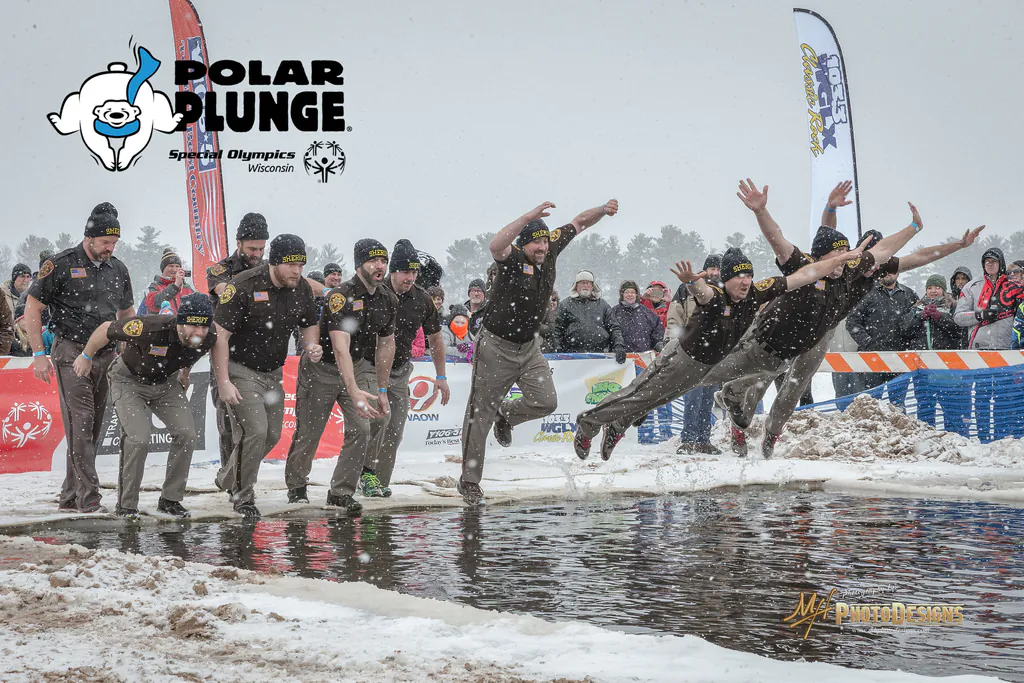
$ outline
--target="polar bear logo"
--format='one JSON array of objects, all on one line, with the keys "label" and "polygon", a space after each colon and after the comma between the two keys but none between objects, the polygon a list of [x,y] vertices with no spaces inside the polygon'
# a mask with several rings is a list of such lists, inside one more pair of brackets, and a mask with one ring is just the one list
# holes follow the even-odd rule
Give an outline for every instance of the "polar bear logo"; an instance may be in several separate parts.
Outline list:
[{"label": "polar bear logo", "polygon": [[91,75],[82,85],[79,92],[69,94],[63,102],[60,113],[48,113],[48,120],[61,135],[69,135],[79,131],[85,145],[106,169],[113,172],[127,170],[149,143],[154,130],[172,134],[183,116],[173,113],[169,98],[164,93],[154,90],[148,81],[158,70],[160,63],[145,47],[139,47],[136,54],[137,69],[134,74],[128,72],[125,63],[110,63],[107,71]]}]

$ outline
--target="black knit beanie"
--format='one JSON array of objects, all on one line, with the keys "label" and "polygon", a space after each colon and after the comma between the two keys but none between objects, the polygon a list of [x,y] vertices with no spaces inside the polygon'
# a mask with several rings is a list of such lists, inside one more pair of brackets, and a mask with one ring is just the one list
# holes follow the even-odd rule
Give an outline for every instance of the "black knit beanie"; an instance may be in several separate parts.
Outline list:
[{"label": "black knit beanie", "polygon": [[162,274],[163,271],[168,265],[173,264],[182,265],[182,259],[171,249],[165,249],[159,265],[159,270]]},{"label": "black knit beanie", "polygon": [[754,271],[751,261],[737,248],[729,248],[722,257],[721,274],[721,278],[723,283],[738,275],[745,274],[753,275]]},{"label": "black knit beanie", "polygon": [[212,301],[208,295],[197,292],[182,298],[176,316],[176,324],[187,325],[210,326],[213,314]]},{"label": "black knit beanie", "polygon": [[268,259],[270,265],[290,264],[305,264],[307,259],[305,248],[305,244],[301,237],[291,234],[281,234],[274,238],[270,246],[269,259]]},{"label": "black knit beanie", "polygon": [[358,267],[367,261],[379,257],[388,258],[388,251],[380,241],[372,238],[363,238],[356,242],[354,248],[354,261],[355,267]]},{"label": "black knit beanie", "polygon": [[267,222],[264,216],[259,213],[248,213],[243,216],[236,231],[236,240],[240,241],[253,240],[269,240],[269,232]]},{"label": "black knit beanie", "polygon": [[722,256],[716,254],[712,254],[707,257],[704,263],[702,270],[706,270],[710,268],[715,268],[722,269]]},{"label": "black knit beanie", "polygon": [[96,237],[115,236],[119,237],[121,233],[120,225],[116,215],[108,213],[91,214],[86,224],[84,234],[87,237]]},{"label": "black knit beanie", "polygon": [[550,237],[550,232],[545,222],[541,219],[535,219],[527,224],[521,231],[516,240],[517,247],[522,248],[530,242],[543,237]]},{"label": "black knit beanie", "polygon": [[811,255],[814,259],[819,259],[834,250],[842,248],[850,248],[849,240],[842,233],[835,229],[827,226],[820,226],[812,244]]},{"label": "black knit beanie", "polygon": [[340,275],[342,274],[342,270],[341,266],[337,264],[332,262],[325,265],[322,271],[324,277],[336,273]]},{"label": "black knit beanie", "polygon": [[879,243],[884,237],[878,230],[868,230],[863,233],[862,238],[870,238],[870,239],[865,248],[867,250],[871,249]]},{"label": "black knit beanie", "polygon": [[119,216],[118,211],[114,205],[109,202],[102,202],[94,207],[90,215],[105,213],[113,215],[115,218]]},{"label": "black knit beanie", "polygon": [[405,239],[400,239],[396,243],[391,255],[389,267],[389,273],[400,271],[417,271],[420,267],[419,255],[409,240]]}]

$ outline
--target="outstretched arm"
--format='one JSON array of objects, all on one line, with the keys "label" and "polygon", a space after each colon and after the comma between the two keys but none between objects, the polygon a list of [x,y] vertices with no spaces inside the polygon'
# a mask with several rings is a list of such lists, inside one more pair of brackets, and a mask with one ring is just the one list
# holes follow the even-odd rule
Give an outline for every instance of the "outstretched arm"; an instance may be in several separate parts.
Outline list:
[{"label": "outstretched arm", "polygon": [[864,239],[860,245],[854,250],[842,253],[829,259],[815,262],[801,268],[791,275],[786,277],[787,289],[792,290],[822,279],[845,262],[860,258],[864,248],[869,241],[870,237]]},{"label": "outstretched arm", "polygon": [[550,202],[545,202],[532,210],[524,214],[503,228],[495,235],[490,244],[490,249],[492,256],[496,261],[503,262],[511,252],[511,246],[523,228],[530,222],[550,215],[548,210],[556,206]]},{"label": "outstretched arm", "polygon": [[740,181],[737,195],[741,200],[755,215],[762,233],[770,244],[779,264],[784,264],[790,259],[796,247],[784,237],[781,229],[771,216],[766,208],[768,191],[768,186],[764,186],[759,192],[751,179],[747,177],[746,181]]},{"label": "outstretched arm", "polygon": [[923,222],[915,206],[908,202],[912,212],[912,221],[910,225],[896,233],[884,238],[868,252],[873,255],[876,264],[880,265],[885,263],[898,251],[910,241],[923,227]]},{"label": "outstretched arm", "polygon": [[950,255],[973,244],[980,232],[985,229],[984,225],[972,230],[968,230],[959,241],[922,248],[905,257],[899,259],[900,264],[899,271],[902,272],[923,266]]},{"label": "outstretched arm", "polygon": [[611,216],[615,215],[618,210],[618,205],[617,200],[612,199],[601,206],[586,210],[582,212],[573,219],[572,223],[576,230],[577,236],[585,230],[595,224],[606,215]]},{"label": "outstretched arm", "polygon": [[670,266],[670,271],[682,282],[686,285],[688,291],[693,294],[698,304],[705,305],[710,302],[714,295],[714,290],[704,281],[705,271],[696,274],[690,261],[682,261],[677,263],[674,268]]},{"label": "outstretched arm", "polygon": [[836,212],[837,208],[851,204],[852,202],[846,198],[852,188],[852,181],[842,181],[831,191],[821,217],[821,221],[820,225],[829,227],[836,228],[837,224],[837,219]]}]

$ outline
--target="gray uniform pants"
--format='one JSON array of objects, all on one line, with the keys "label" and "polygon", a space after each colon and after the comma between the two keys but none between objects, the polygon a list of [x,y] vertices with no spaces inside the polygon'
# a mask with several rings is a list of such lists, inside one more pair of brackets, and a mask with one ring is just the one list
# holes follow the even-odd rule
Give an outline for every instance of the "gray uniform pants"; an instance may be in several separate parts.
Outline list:
[{"label": "gray uniform pants", "polygon": [[229,460],[223,463],[217,476],[217,485],[231,494],[231,499],[236,508],[245,503],[252,503],[260,466],[264,458],[276,444],[281,434],[284,411],[284,398],[282,384],[283,371],[279,368],[269,373],[258,372],[233,361],[229,361],[229,379],[243,397],[240,404],[227,407],[231,423],[233,445]]},{"label": "gray uniform pants", "polygon": [[[743,337],[739,343],[725,359],[715,366],[705,379],[704,384],[722,383],[722,396],[728,409],[731,420],[738,427],[742,429],[749,427],[759,401],[769,385],[785,368],[787,361],[774,354],[771,350],[756,341],[751,334]],[[797,401],[801,394],[796,394]]]},{"label": "gray uniform pants", "polygon": [[[369,447],[370,420],[357,415],[354,402],[345,389],[341,375],[336,365],[322,362],[314,363],[304,354],[299,363],[296,397],[296,425],[287,457],[285,476],[287,486],[291,489],[306,486],[319,443],[336,402],[341,407],[344,417],[344,443],[331,480],[331,493],[335,495],[353,494]],[[377,384],[374,366],[364,359],[357,359],[352,362],[358,387],[376,396]]]},{"label": "gray uniform pants", "polygon": [[686,393],[703,382],[704,377],[712,370],[713,366],[696,361],[682,350],[678,339],[673,338],[666,344],[661,353],[646,369],[627,386],[608,396],[598,404],[580,414],[577,419],[577,428],[583,436],[594,438],[604,425],[611,425],[618,431],[624,431],[637,419],[657,407]]},{"label": "gray uniform pants", "polygon": [[[541,351],[541,341],[539,337],[522,344],[511,342],[495,335],[482,327],[475,346],[470,394],[468,399],[462,434],[463,481],[479,484],[482,477],[487,435],[496,418],[499,408],[507,421],[513,426],[548,415],[557,408],[557,397],[549,366]],[[522,398],[510,401],[505,398],[514,383],[522,390]]]},{"label": "gray uniform pants", "polygon": [[824,358],[835,331],[834,327],[811,349],[789,362],[786,368],[783,383],[770,409],[765,424],[766,431],[779,435],[795,410],[821,364]]},{"label": "gray uniform pants", "polygon": [[140,489],[150,442],[151,426],[151,414],[155,415],[165,424],[172,439],[168,454],[162,498],[179,502],[183,499],[197,435],[191,410],[183,388],[175,375],[160,384],[146,384],[133,377],[122,360],[118,358],[110,372],[110,393],[121,427],[120,458],[118,484],[118,503],[122,508],[137,509]]},{"label": "gray uniform pants", "polygon": [[211,400],[215,408],[215,417],[218,433],[218,445],[221,464],[227,462],[233,447],[233,441],[231,431],[231,422],[226,404],[220,400],[218,384],[212,359],[210,363],[210,375],[211,379],[210,390]]},{"label": "gray uniform pants", "polygon": [[409,380],[414,366],[408,361],[401,367],[393,369],[390,375],[389,402],[390,415],[378,420],[372,420],[370,424],[370,446],[364,466],[372,470],[384,486],[390,485],[399,446],[403,437],[410,406]]},{"label": "gray uniform pants", "polygon": [[99,480],[95,465],[96,451],[103,429],[103,421],[109,388],[107,374],[114,357],[113,349],[102,350],[94,356],[90,375],[83,378],[76,375],[73,370],[74,361],[84,348],[84,344],[58,338],[51,347],[51,360],[55,369],[67,447],[66,472],[59,499],[60,508],[95,509],[100,503]]}]

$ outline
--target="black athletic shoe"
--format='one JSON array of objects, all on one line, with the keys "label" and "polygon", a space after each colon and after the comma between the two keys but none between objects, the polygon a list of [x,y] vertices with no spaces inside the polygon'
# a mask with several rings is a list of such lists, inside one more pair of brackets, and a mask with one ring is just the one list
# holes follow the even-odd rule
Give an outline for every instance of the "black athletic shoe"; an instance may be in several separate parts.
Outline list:
[{"label": "black athletic shoe", "polygon": [[243,503],[235,507],[235,512],[241,515],[245,520],[252,521],[259,520],[262,516],[255,504],[251,502]]},{"label": "black athletic shoe", "polygon": [[139,509],[129,508],[125,508],[118,505],[115,508],[115,515],[129,521],[139,521],[140,517]]},{"label": "black athletic shoe", "polygon": [[499,410],[493,429],[494,436],[498,443],[503,447],[510,447],[512,443],[512,427]]},{"label": "black athletic shoe", "polygon": [[180,519],[189,518],[191,515],[190,511],[183,507],[179,501],[173,501],[160,497],[158,503],[157,510],[162,513],[170,515]]},{"label": "black athletic shoe", "polygon": [[610,459],[613,450],[619,442],[625,436],[625,432],[619,431],[612,425],[610,424],[604,427],[603,436],[601,447],[601,456],[602,460],[606,461]]},{"label": "black athletic shoe", "polygon": [[741,457],[745,457],[748,452],[748,448],[745,436],[745,432],[734,425],[731,425],[731,446],[734,453]]},{"label": "black athletic shoe", "polygon": [[587,460],[592,444],[592,439],[583,435],[578,427],[574,437],[574,447],[576,455],[582,460]]},{"label": "black athletic shoe", "polygon": [[347,513],[351,515],[359,515],[364,507],[359,502],[354,499],[352,495],[346,494],[339,496],[329,493],[327,494],[326,507],[334,507],[342,509]]},{"label": "black athletic shoe", "polygon": [[467,505],[475,506],[483,503],[484,493],[478,484],[471,482],[467,482],[461,479],[457,485],[457,490],[463,497]]},{"label": "black athletic shoe", "polygon": [[780,435],[771,433],[766,431],[761,446],[761,451],[763,458],[768,459],[772,457],[774,452],[774,448],[778,440]]},{"label": "black athletic shoe", "polygon": [[721,450],[709,442],[697,442],[692,444],[692,450],[697,453],[718,455],[721,454]]},{"label": "black athletic shoe", "polygon": [[289,489],[288,494],[288,503],[292,504],[297,503],[309,503],[306,486],[297,487]]}]

